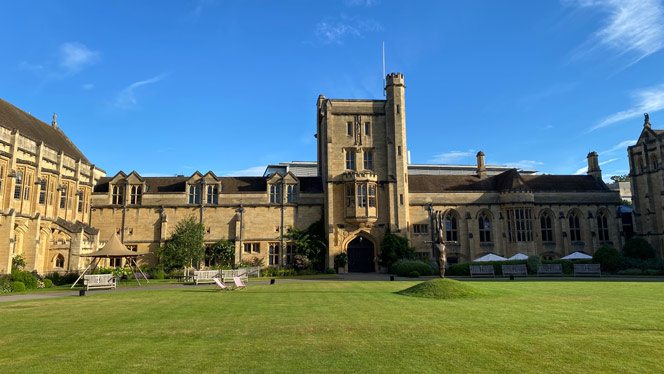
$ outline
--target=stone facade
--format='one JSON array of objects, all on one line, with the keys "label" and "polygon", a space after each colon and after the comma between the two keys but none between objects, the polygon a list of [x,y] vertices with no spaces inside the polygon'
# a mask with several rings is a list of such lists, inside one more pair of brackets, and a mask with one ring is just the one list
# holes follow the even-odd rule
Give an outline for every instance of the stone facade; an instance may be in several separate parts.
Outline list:
[{"label": "stone facade", "polygon": [[[205,243],[210,244],[222,239],[234,242],[237,262],[259,258],[268,266],[289,267],[292,262],[292,245],[281,237],[291,226],[302,230],[321,219],[324,224],[328,241],[327,265],[331,267],[337,254],[348,253],[347,271],[379,271],[379,247],[387,230],[409,239],[421,258],[430,258],[433,253],[432,215],[438,211],[445,215],[447,245],[450,262],[471,260],[488,253],[510,256],[519,253],[557,259],[577,250],[592,254],[603,243],[619,247],[624,241],[619,213],[620,197],[603,183],[596,152],[588,154],[589,175],[537,175],[535,171],[485,165],[483,152],[478,152],[476,166],[440,165],[409,165],[406,135],[405,77],[398,72],[386,76],[385,100],[357,100],[329,99],[321,94],[316,103],[317,161],[270,164],[262,177],[218,177],[211,172],[171,177],[143,177],[134,171],[107,177],[92,165],[37,143],[27,146],[17,132],[0,133],[7,156],[4,168],[14,174],[20,170],[32,181],[47,180],[45,189],[55,195],[55,189],[67,184],[66,197],[72,191],[81,191],[83,205],[80,212],[69,208],[71,200],[66,200],[62,210],[49,197],[43,207],[39,204],[36,191],[29,196],[29,204],[11,196],[16,179],[3,174],[3,219],[12,222],[0,225],[10,239],[8,248],[0,246],[0,254],[5,265],[15,253],[25,253],[34,270],[47,271],[61,245],[60,232],[76,230],[79,236],[66,232],[63,246],[67,248],[67,269],[77,269],[84,265],[75,256],[83,250],[97,248],[100,238],[105,239],[116,233],[129,248],[143,254],[141,261],[150,265],[157,264],[157,250],[170,235],[176,222],[192,215],[206,226]],[[44,242],[53,243],[52,249],[46,248]],[[106,266],[121,265],[107,262]]]},{"label": "stone facade", "polygon": [[662,160],[664,156],[664,130],[653,130],[648,116],[646,113],[643,129],[636,144],[627,148],[630,168],[630,178],[634,215],[634,225],[635,235],[640,235],[647,239],[656,250],[658,258],[664,258],[664,201],[662,197],[664,193],[664,170],[662,166]]},{"label": "stone facade", "polygon": [[45,123],[0,99],[0,274],[10,272],[13,257],[21,255],[27,264],[27,270],[42,273],[57,271],[63,272],[77,270],[87,262],[79,259],[80,254],[96,250],[98,246],[98,231],[90,227],[90,199],[94,183],[106,173],[91,164],[69,140],[58,126],[55,116],[51,125]]}]

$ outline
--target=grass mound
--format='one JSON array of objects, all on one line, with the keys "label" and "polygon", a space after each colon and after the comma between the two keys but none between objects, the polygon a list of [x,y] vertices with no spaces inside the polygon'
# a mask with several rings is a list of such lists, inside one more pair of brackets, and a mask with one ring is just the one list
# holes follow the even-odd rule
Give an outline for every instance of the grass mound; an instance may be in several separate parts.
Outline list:
[{"label": "grass mound", "polygon": [[442,279],[438,278],[424,282],[398,292],[398,294],[407,296],[428,298],[441,299],[463,298],[470,297],[474,297],[486,295],[486,292],[466,283],[450,279]]}]

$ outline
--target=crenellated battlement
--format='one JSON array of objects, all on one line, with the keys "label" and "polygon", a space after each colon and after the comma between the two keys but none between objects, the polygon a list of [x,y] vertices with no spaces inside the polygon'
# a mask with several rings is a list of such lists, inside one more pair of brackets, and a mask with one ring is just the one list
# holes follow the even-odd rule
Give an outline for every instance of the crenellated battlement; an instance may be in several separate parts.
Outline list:
[{"label": "crenellated battlement", "polygon": [[396,72],[398,73],[391,73],[386,76],[386,86],[397,85],[404,85],[404,76],[402,73]]}]

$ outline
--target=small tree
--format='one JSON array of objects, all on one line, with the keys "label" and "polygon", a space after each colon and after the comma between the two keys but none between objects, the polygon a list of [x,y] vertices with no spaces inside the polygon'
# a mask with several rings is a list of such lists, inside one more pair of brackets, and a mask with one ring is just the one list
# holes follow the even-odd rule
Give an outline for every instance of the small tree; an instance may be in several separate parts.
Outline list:
[{"label": "small tree", "polygon": [[623,248],[623,253],[625,257],[640,259],[649,259],[655,257],[655,251],[651,244],[645,239],[642,237],[636,236],[629,239],[626,243]]},{"label": "small tree", "polygon": [[410,246],[407,238],[391,233],[389,226],[386,230],[381,246],[380,262],[382,266],[389,267],[397,261],[401,259],[413,259],[415,256],[415,250]]},{"label": "small tree", "polygon": [[324,226],[322,219],[309,226],[306,230],[302,230],[295,228],[289,228],[287,233],[282,236],[295,244],[295,256],[300,256],[306,257],[309,261],[305,261],[300,257],[295,267],[305,266],[301,269],[314,267],[313,268],[319,271],[324,270],[326,247],[327,249],[327,242],[325,238]]},{"label": "small tree", "polygon": [[610,179],[614,182],[625,182],[630,181],[630,177],[629,174],[625,174],[623,175],[615,175],[610,177]]},{"label": "small tree", "polygon": [[604,270],[612,272],[617,270],[621,267],[623,260],[623,255],[616,249],[608,245],[604,244],[595,252],[592,259],[594,263],[597,263],[601,265],[602,270]]},{"label": "small tree", "polygon": [[233,243],[222,239],[207,248],[207,254],[210,261],[217,266],[223,267],[232,266],[235,260],[235,248]]},{"label": "small tree", "polygon": [[194,216],[190,216],[179,221],[176,225],[171,237],[167,239],[163,247],[158,250],[162,263],[167,268],[185,268],[185,273],[187,268],[197,264],[203,259],[204,253],[204,249],[203,244],[205,228],[203,224],[197,222]]}]

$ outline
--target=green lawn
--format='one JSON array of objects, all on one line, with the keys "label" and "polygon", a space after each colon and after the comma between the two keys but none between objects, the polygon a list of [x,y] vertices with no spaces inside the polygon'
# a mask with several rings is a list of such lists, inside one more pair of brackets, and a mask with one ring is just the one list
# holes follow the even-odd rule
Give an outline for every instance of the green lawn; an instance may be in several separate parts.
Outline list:
[{"label": "green lawn", "polygon": [[489,372],[534,373],[661,373],[664,365],[664,282],[472,282],[474,286],[486,291],[488,296],[470,299],[436,300],[408,297],[394,293],[413,285],[417,282],[317,282],[286,282],[273,285],[250,284],[246,291],[216,292],[212,286],[133,292],[120,292],[0,304],[0,373],[80,373],[84,372],[189,373],[329,373],[485,373]]}]

